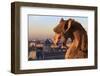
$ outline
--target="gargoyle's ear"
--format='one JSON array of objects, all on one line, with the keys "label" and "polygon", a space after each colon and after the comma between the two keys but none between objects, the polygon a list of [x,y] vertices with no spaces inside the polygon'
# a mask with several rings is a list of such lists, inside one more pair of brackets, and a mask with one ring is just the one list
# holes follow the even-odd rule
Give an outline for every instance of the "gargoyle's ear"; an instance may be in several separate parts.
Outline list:
[{"label": "gargoyle's ear", "polygon": [[60,22],[63,22],[64,20],[65,19],[61,18]]},{"label": "gargoyle's ear", "polygon": [[68,28],[65,30],[67,31],[71,28],[73,19],[71,19],[67,20],[67,24],[66,22]]}]

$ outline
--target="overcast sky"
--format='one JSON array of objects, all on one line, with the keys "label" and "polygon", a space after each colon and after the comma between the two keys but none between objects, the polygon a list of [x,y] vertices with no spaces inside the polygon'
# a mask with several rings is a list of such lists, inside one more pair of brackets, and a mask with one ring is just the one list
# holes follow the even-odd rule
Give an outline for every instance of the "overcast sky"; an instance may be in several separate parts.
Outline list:
[{"label": "overcast sky", "polygon": [[37,39],[41,39],[52,38],[54,34],[53,29],[59,22],[61,18],[62,18],[66,20],[70,18],[72,18],[81,23],[83,27],[87,30],[88,22],[88,18],[86,17],[76,17],[72,16],[74,17],[70,16],[49,16],[35,15],[29,15],[28,18],[28,26],[29,40]]}]

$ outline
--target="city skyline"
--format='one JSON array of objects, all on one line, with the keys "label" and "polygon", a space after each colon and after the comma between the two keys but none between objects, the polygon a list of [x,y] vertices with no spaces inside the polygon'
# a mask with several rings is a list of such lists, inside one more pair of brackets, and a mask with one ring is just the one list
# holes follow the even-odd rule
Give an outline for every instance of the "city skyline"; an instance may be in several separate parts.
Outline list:
[{"label": "city skyline", "polygon": [[36,15],[28,15],[28,34],[29,38],[28,36],[29,40],[31,40],[36,39],[34,40],[39,39],[44,39],[51,38],[49,39],[53,38],[54,33],[53,30],[54,27],[57,26],[57,25],[59,22],[62,17],[65,21],[66,20],[70,18],[72,18],[81,23],[82,25],[86,30],[87,32],[88,27],[87,29],[88,25],[88,18],[86,17],[80,17],[76,16],[78,17],[72,16],[50,16]]}]

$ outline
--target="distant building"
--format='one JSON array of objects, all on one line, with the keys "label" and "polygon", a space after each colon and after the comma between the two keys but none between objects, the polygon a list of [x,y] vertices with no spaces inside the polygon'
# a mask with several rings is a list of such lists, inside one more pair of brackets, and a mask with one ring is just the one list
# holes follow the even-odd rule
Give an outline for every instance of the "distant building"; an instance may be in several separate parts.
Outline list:
[{"label": "distant building", "polygon": [[52,40],[48,39],[46,39],[44,43],[45,46],[48,46],[52,45]]},{"label": "distant building", "polygon": [[36,41],[34,39],[33,41],[29,41],[28,43],[29,47],[35,47],[36,45]]},{"label": "distant building", "polygon": [[49,52],[51,50],[52,40],[50,39],[46,39],[44,43],[43,51]]}]

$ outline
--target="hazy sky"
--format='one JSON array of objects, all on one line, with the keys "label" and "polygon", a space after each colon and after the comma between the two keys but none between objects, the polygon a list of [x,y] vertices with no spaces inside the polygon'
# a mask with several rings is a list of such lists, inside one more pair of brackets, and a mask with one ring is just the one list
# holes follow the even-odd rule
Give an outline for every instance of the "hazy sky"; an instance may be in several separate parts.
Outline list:
[{"label": "hazy sky", "polygon": [[36,15],[28,15],[28,27],[29,25],[28,29],[29,35],[29,40],[37,39],[41,39],[52,38],[54,34],[53,29],[56,25],[57,27],[57,25],[62,17],[64,19],[66,20],[70,18],[72,18],[81,23],[86,30],[87,30],[88,20],[88,18],[86,17],[76,17],[72,16],[74,17],[70,16],[50,16]]}]

